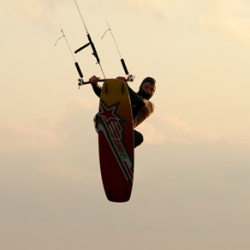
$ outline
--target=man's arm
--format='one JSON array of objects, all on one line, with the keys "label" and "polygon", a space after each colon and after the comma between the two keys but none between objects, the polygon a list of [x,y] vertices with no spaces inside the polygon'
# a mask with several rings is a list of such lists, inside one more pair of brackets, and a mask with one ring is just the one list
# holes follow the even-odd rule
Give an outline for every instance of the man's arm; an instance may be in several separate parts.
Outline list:
[{"label": "man's arm", "polygon": [[100,78],[95,76],[96,75],[92,76],[89,80],[90,84],[91,83],[93,90],[98,97],[100,97],[101,93],[101,89],[102,89],[100,85],[99,86],[98,82]]}]

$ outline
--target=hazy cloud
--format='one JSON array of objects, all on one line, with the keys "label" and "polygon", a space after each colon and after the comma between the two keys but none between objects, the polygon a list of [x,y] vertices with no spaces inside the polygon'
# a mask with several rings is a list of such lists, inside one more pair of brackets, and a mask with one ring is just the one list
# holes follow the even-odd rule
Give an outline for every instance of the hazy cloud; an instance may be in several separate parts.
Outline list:
[{"label": "hazy cloud", "polygon": [[155,1],[145,0],[147,1],[141,0],[129,0],[128,2],[135,7],[139,9],[142,14],[146,16],[151,17],[153,16],[156,20],[163,21],[171,19],[171,17],[168,10],[172,5],[171,1],[169,0],[166,1],[162,0]]},{"label": "hazy cloud", "polygon": [[54,18],[48,1],[26,0],[13,0],[11,1],[3,0],[1,4],[1,5],[5,7],[1,9],[0,13],[0,17],[9,17],[9,16],[20,21],[29,21],[31,20],[35,22],[44,22],[50,20]]},{"label": "hazy cloud", "polygon": [[139,128],[138,126],[138,130],[140,130],[144,136],[144,141],[145,143],[156,144],[164,142],[166,140],[166,136],[163,134],[157,131],[156,130],[156,129],[152,124],[145,122],[141,124]]},{"label": "hazy cloud", "polygon": [[[157,115],[155,118],[154,124],[155,130],[159,133],[164,135],[164,139],[165,140],[169,143],[178,144],[190,144],[196,142],[205,141],[211,143],[213,143],[221,139],[218,135],[212,131],[202,131],[201,129],[195,128],[194,128],[187,123],[176,116],[172,115],[167,116]],[[162,137],[158,135],[158,138],[163,138],[163,137]]]},{"label": "hazy cloud", "polygon": [[[8,122],[0,124],[0,151],[8,156],[13,158],[21,153],[30,155],[29,159],[33,161],[33,165],[38,167],[39,171],[44,174],[54,175],[62,177],[66,177],[74,181],[79,182],[86,178],[93,179],[99,178],[94,173],[95,169],[88,169],[92,161],[98,161],[98,157],[94,158],[90,156],[95,149],[97,153],[97,136],[93,124],[93,117],[95,113],[93,102],[82,99],[72,101],[66,106],[64,113],[60,114],[54,121],[47,121],[46,116],[34,124],[16,123],[12,123]],[[38,165],[36,159],[42,159]]]},{"label": "hazy cloud", "polygon": [[22,124],[4,123],[0,125],[0,141],[1,139],[0,149],[5,151],[37,149],[57,147],[59,145],[57,137],[52,128],[39,127],[29,124]]},{"label": "hazy cloud", "polygon": [[224,0],[218,1],[215,0],[211,1],[206,1],[203,6],[202,16],[200,16],[199,21],[200,26],[204,28],[209,28],[224,35],[229,37],[234,40],[249,45],[250,39],[250,18],[249,14],[250,8],[250,3],[244,1],[238,0],[234,0],[228,1]]}]

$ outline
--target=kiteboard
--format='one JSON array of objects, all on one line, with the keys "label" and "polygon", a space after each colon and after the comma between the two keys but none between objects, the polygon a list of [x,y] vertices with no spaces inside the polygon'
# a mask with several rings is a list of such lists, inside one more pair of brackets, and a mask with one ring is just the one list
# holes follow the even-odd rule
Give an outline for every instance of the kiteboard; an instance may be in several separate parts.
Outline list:
[{"label": "kiteboard", "polygon": [[97,117],[97,123],[99,147],[99,153],[100,167],[103,185],[106,196],[109,201],[116,202],[125,202],[129,200],[132,192],[134,169],[134,145],[133,122],[130,100],[126,83],[123,81],[115,79],[109,79],[103,83],[100,99],[99,110]]}]

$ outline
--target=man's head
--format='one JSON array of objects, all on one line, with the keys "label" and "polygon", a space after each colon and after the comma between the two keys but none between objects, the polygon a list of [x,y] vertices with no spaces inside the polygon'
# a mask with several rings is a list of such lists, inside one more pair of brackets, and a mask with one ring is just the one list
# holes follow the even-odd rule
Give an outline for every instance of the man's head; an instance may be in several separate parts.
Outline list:
[{"label": "man's head", "polygon": [[146,77],[142,82],[139,88],[138,95],[142,96],[143,98],[148,100],[153,96],[156,89],[156,82],[154,78],[150,77]]}]

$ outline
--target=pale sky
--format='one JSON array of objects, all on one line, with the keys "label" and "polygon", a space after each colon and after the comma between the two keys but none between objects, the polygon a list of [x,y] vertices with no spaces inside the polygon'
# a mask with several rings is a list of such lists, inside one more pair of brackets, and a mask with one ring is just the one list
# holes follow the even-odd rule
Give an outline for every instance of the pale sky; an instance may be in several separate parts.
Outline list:
[{"label": "pale sky", "polygon": [[[121,53],[130,72],[136,76],[135,81],[129,85],[136,91],[143,77],[152,76],[157,80],[157,90],[152,100],[156,106],[156,112],[137,129],[144,134],[144,143],[135,150],[135,173],[133,190],[130,202],[122,204],[108,203],[103,190],[99,166],[97,137],[92,120],[98,109],[98,99],[89,85],[77,89],[78,76],[72,57],[63,38],[54,46],[61,34],[60,29],[49,2],[44,0],[1,0],[0,5],[1,59],[0,128],[0,249],[9,250],[80,250],[137,249],[182,250],[248,250],[250,246],[249,236],[250,226],[250,156],[250,97],[250,2],[246,0],[118,0],[100,0]],[[110,33],[101,39],[108,26],[97,0],[77,0],[90,35],[96,46],[105,74],[109,78],[124,75],[115,46]],[[73,51],[87,43],[86,32],[73,0],[50,0],[61,26]],[[94,74],[103,77],[89,47],[75,56],[80,65],[86,80]]]}]

